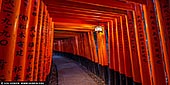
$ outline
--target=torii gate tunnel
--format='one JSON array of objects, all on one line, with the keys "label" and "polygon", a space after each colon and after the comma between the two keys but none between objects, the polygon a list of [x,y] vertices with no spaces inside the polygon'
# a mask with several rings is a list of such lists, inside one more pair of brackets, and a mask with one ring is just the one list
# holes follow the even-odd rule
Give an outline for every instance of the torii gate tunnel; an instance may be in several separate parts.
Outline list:
[{"label": "torii gate tunnel", "polygon": [[[170,0],[0,0],[0,81],[45,81],[50,72],[53,53],[57,53],[61,55],[66,55],[85,66],[89,70],[104,80],[106,84],[115,85],[130,85],[134,84],[151,85],[170,85]],[[95,27],[99,25],[104,29],[100,32],[94,31]]]}]

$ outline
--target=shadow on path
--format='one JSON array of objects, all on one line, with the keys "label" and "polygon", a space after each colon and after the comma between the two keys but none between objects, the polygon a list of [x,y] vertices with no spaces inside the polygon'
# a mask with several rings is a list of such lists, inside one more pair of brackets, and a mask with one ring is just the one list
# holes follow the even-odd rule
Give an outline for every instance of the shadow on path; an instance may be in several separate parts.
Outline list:
[{"label": "shadow on path", "polygon": [[98,85],[96,81],[94,81],[94,79],[90,76],[89,75],[86,71],[84,71],[80,65],[79,65],[74,61],[64,57],[60,56],[53,56],[53,62],[57,65],[58,73],[58,85]]}]

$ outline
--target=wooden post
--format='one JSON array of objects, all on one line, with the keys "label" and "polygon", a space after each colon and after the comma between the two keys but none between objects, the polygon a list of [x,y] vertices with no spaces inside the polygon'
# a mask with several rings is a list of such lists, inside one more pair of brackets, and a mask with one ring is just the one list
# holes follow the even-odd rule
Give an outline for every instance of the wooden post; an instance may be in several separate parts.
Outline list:
[{"label": "wooden post", "polygon": [[109,23],[108,21],[108,36],[109,50],[109,56],[110,54],[109,59],[109,68],[113,70],[114,69],[113,60],[114,60],[113,57],[113,22],[112,19]]},{"label": "wooden post", "polygon": [[[48,36],[49,24],[48,20],[49,16],[48,12],[46,11],[47,12],[45,20],[46,24],[45,29],[45,35],[44,33],[45,39],[45,41],[44,48],[45,46],[44,51],[44,60],[43,73],[43,81],[45,81],[47,73],[46,72],[46,67],[47,69],[46,63],[47,65],[47,60],[48,54],[47,56],[48,52],[48,45],[47,47],[48,43]],[[47,10],[47,9],[46,8],[46,10]]]},{"label": "wooden post", "polygon": [[49,27],[48,40],[49,41],[48,44],[48,56],[47,63],[47,67],[46,71],[48,75],[50,72],[51,65],[52,61],[52,48],[51,44],[53,39],[53,35],[52,31],[53,33],[52,28],[52,18],[49,18]]},{"label": "wooden post", "polygon": [[0,16],[1,23],[0,24],[0,53],[1,51],[0,56],[0,81],[11,81],[12,79],[12,74],[13,64],[15,52],[15,47],[17,32],[17,25],[19,17],[20,6],[21,0],[15,0],[12,2],[11,2],[8,0],[2,0],[2,2]]},{"label": "wooden post", "polygon": [[118,53],[118,49],[117,51],[118,47],[117,45],[118,41],[117,43],[116,30],[118,26],[117,19],[117,17],[114,21],[113,19],[113,23],[115,23],[115,28],[113,30],[113,37],[114,35],[113,41],[114,45],[113,43],[114,48],[113,46],[113,51],[114,55],[113,53],[114,58],[113,56],[114,62],[113,60],[114,64],[114,71],[115,69],[114,77],[115,81],[114,82],[115,85],[119,85],[120,83],[120,79],[119,70],[119,66]]},{"label": "wooden post", "polygon": [[126,82],[128,85],[131,85],[132,83],[133,78],[132,75],[132,69],[131,64],[130,53],[129,44],[127,30],[126,20],[125,16],[127,15],[123,16],[122,17],[122,21],[121,26],[122,24],[122,28],[121,31],[122,29],[122,34],[123,48],[124,59],[124,63],[125,67],[124,65],[125,68]]},{"label": "wooden post", "polygon": [[166,66],[166,70],[168,78],[168,84],[170,85],[170,24],[169,26],[170,20],[170,15],[169,17],[170,13],[170,1],[168,0],[153,0],[155,1],[157,14],[159,26],[161,38],[163,49],[164,55],[164,59]]},{"label": "wooden post", "polygon": [[95,62],[93,51],[94,50],[92,44],[92,39],[93,35],[92,37],[90,32],[88,32],[88,38],[89,48],[91,56],[91,57],[92,62]]},{"label": "wooden post", "polygon": [[97,63],[98,63],[98,58],[96,50],[95,39],[94,41],[94,36],[93,32],[90,32],[92,40],[92,45],[94,57],[94,62]]},{"label": "wooden post", "polygon": [[[101,69],[100,70],[100,77],[104,80],[105,80],[106,85],[108,82],[108,75],[107,71],[108,65],[108,61],[106,47],[106,39],[105,34],[105,30],[103,27],[103,31],[102,32],[98,32],[97,35],[98,48],[98,52],[99,56],[98,54],[99,60],[99,64]],[[102,26],[104,27],[104,25]]]},{"label": "wooden post", "polygon": [[32,4],[31,9],[30,19],[28,28],[28,32],[27,47],[26,59],[25,68],[25,79],[23,80],[29,81],[33,81],[33,77],[34,61],[35,53],[36,37],[37,29],[38,19],[39,7],[40,1],[38,0],[33,0],[31,4]]},{"label": "wooden post", "polygon": [[[39,57],[38,70],[38,76],[37,80],[39,81],[43,81],[43,75],[44,77],[43,72],[44,63],[44,59],[45,45],[44,47],[45,41],[45,36],[46,22],[45,22],[47,11],[46,13],[47,9],[46,11],[46,6],[43,6],[44,10],[43,8],[43,14],[42,19],[43,17],[42,21],[42,25],[41,34],[41,39],[40,43],[41,41],[40,46],[40,53]],[[42,3],[43,3],[43,2],[42,1]]]},{"label": "wooden post", "polygon": [[99,76],[99,71],[98,64],[99,66],[99,61],[96,48],[97,44],[95,44],[95,40],[93,32],[92,31],[90,32],[91,36],[92,40],[91,38],[93,51],[94,57],[94,67],[95,71],[94,71],[97,76]]},{"label": "wooden post", "polygon": [[27,2],[26,0],[22,0],[21,3],[19,18],[17,30],[17,34],[18,34],[17,36],[15,46],[16,44],[15,49],[14,60],[13,64],[12,75],[12,81],[24,81],[24,77],[25,65],[26,53],[27,43],[28,27],[29,25],[30,15],[32,0],[30,0]]},{"label": "wooden post", "polygon": [[136,4],[135,9],[135,11],[133,11],[134,20],[135,30],[137,47],[139,60],[141,78],[142,84],[147,85],[151,85],[152,81],[151,83],[149,64],[149,63],[148,59],[149,61],[147,50],[146,41],[146,37],[144,31],[144,23],[142,19],[142,11],[140,5]]},{"label": "wooden post", "polygon": [[[51,34],[50,40],[51,38],[50,42],[51,40],[50,45],[50,63],[49,64],[51,65],[49,65],[51,69],[52,65],[51,66],[52,62],[53,54],[53,49],[54,37],[54,22],[52,22],[52,18],[50,18],[51,24],[51,29],[50,36]],[[49,71],[50,73],[50,68]]]},{"label": "wooden post", "polygon": [[3,0],[0,0],[0,10],[1,12],[2,1]]},{"label": "wooden post", "polygon": [[110,80],[110,85],[114,85],[114,71],[115,73],[114,68],[114,50],[113,52],[114,48],[114,44],[113,39],[114,41],[114,35],[113,37],[114,33],[113,35],[113,29],[115,29],[115,24],[114,22],[113,24],[114,20],[110,20],[112,21],[108,22],[108,37],[109,51],[109,71],[110,69],[109,74],[110,78],[109,76]]},{"label": "wooden post", "polygon": [[119,65],[118,63],[119,67],[120,79],[120,84],[124,85],[125,83],[126,82],[124,77],[125,73],[125,71],[124,67],[125,69],[124,64],[124,60],[125,62],[124,58],[123,49],[122,36],[122,27],[123,29],[122,22],[122,16],[119,17],[121,18],[117,18],[117,26],[116,31],[117,43],[118,49],[117,47],[118,53],[118,57]]},{"label": "wooden post", "polygon": [[80,55],[79,45],[78,42],[78,36],[75,36],[75,40],[76,48],[76,53],[77,51],[76,55]]},{"label": "wooden post", "polygon": [[89,47],[88,47],[90,51],[91,59],[90,66],[91,72],[95,73],[95,68],[94,61],[95,63],[93,51],[92,41],[92,37],[89,31],[87,37],[88,35],[88,41]]},{"label": "wooden post", "polygon": [[101,68],[103,65],[103,59],[102,46],[101,34],[100,33],[96,33],[97,37],[97,42],[98,52],[97,50],[98,54],[98,59],[99,63],[98,61],[99,67],[99,77],[103,79],[105,79],[103,77],[103,73],[101,69]]},{"label": "wooden post", "polygon": [[148,44],[150,56],[151,67],[152,71],[153,83],[155,85],[166,85],[165,76],[164,67],[162,57],[160,42],[159,33],[158,35],[158,30],[159,28],[157,26],[156,17],[157,17],[155,12],[154,5],[153,1],[151,0],[147,0],[147,4],[145,5],[143,5],[144,14],[146,26],[146,31],[148,38]]},{"label": "wooden post", "polygon": [[88,37],[87,33],[83,33],[84,39],[84,45],[85,49],[84,47],[85,51],[85,55],[87,58],[87,59],[91,60],[91,58],[89,46],[88,41]]},{"label": "wooden post", "polygon": [[137,48],[136,42],[135,31],[134,24],[133,15],[131,11],[128,11],[127,14],[126,20],[127,26],[128,38],[130,50],[130,54],[132,67],[132,71],[133,79],[134,83],[139,84],[137,83],[141,83],[141,78],[140,71],[139,62]]},{"label": "wooden post", "polygon": [[37,35],[36,40],[36,45],[35,49],[36,47],[35,51],[34,64],[34,68],[33,77],[33,81],[37,81],[38,73],[38,67],[39,69],[38,65],[39,61],[38,63],[39,59],[40,51],[40,47],[41,41],[40,43],[41,40],[42,26],[43,13],[44,5],[41,1],[40,3],[39,11],[38,15],[39,13],[38,18],[38,24],[37,29],[37,33],[36,37]]}]

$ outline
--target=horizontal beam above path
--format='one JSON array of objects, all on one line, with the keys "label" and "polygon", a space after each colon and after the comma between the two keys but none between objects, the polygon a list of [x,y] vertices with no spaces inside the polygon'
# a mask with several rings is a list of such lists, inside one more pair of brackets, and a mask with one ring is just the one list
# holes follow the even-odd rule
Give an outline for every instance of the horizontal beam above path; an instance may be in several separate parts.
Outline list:
[{"label": "horizontal beam above path", "polygon": [[125,10],[134,10],[133,6],[131,6],[133,5],[122,1],[108,0],[67,0],[70,1],[77,2],[78,3],[82,3],[94,5],[99,6],[111,8],[113,8]]},{"label": "horizontal beam above path", "polygon": [[62,18],[56,18],[52,20],[56,23],[54,24],[69,24],[67,23],[75,25],[81,25],[79,24],[84,25],[95,25],[99,24],[95,21],[82,20],[78,19]]},{"label": "horizontal beam above path", "polygon": [[83,32],[87,32],[92,30],[86,29],[79,29],[75,28],[77,29],[73,28],[66,28],[68,29],[64,28],[54,28],[55,31],[58,31],[56,30],[61,31],[72,31]]},{"label": "horizontal beam above path", "polygon": [[94,12],[81,10],[71,9],[64,8],[54,7],[49,6],[48,9],[50,10],[47,10],[51,13],[57,14],[55,13],[59,12],[64,14],[65,12],[67,14],[68,13],[81,14],[85,15],[98,16],[111,17],[119,16],[123,14],[112,13],[108,13],[102,12],[104,13],[100,12]]},{"label": "horizontal beam above path", "polygon": [[[64,6],[68,8],[70,7],[73,8],[71,7],[77,8],[81,8],[86,9],[95,10],[107,12],[111,12],[115,13],[126,14],[126,10],[133,10],[134,8],[133,9],[132,4],[124,3],[126,2],[112,1],[110,3],[110,0],[105,0],[104,2],[104,0],[101,2],[102,1],[98,1],[95,3],[99,3],[103,5],[90,4],[92,3],[88,4],[90,3],[85,3],[74,1],[58,0],[57,1],[53,0],[44,0],[44,2],[45,2],[47,6],[58,7],[58,8],[62,6],[62,7]],[[90,1],[90,0],[84,0],[86,1]],[[92,0],[91,1],[95,1],[96,0]],[[109,1],[109,6],[108,4]]]}]

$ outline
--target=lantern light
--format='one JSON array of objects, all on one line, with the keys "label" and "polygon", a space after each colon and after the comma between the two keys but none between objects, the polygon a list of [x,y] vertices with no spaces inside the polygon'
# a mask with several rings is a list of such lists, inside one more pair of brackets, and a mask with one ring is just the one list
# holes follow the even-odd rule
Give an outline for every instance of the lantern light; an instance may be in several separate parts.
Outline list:
[{"label": "lantern light", "polygon": [[102,28],[104,27],[100,26],[95,26],[95,31],[98,32],[102,32],[104,30]]}]

